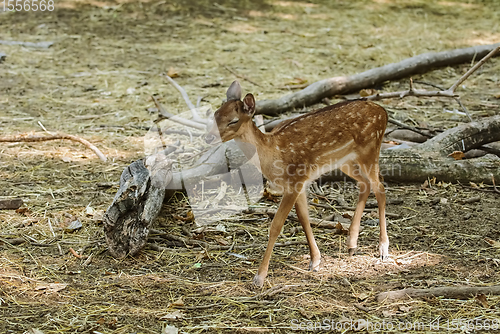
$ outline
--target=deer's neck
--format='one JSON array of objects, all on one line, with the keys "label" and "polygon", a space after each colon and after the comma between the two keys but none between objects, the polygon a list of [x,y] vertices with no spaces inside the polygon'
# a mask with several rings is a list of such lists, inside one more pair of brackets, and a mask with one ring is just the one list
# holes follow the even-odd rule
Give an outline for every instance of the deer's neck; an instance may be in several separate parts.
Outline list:
[{"label": "deer's neck", "polygon": [[248,122],[248,128],[244,129],[243,133],[239,138],[235,138],[235,140],[241,150],[242,150],[246,157],[260,169],[260,163],[258,159],[262,160],[265,156],[266,152],[265,148],[268,147],[271,138],[267,135],[261,132],[253,122]]}]

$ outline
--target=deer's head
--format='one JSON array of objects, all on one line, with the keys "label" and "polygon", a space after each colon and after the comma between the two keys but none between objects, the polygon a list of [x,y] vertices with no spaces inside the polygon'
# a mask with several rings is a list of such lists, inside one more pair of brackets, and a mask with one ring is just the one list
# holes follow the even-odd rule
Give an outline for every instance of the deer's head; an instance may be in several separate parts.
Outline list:
[{"label": "deer's head", "polygon": [[230,86],[226,92],[227,100],[215,113],[209,120],[207,127],[207,133],[205,136],[205,141],[210,144],[215,144],[221,142],[225,142],[238,137],[243,133],[245,127],[243,125],[248,123],[252,118],[255,111],[255,100],[253,94],[247,94],[243,100],[241,100],[242,93],[240,84],[235,80]]}]

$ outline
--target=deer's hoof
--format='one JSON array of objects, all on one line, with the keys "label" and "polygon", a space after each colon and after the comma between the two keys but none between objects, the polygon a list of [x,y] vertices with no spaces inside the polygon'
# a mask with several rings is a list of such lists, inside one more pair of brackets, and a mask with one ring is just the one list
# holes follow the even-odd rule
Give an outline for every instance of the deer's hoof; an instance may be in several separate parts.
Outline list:
[{"label": "deer's hoof", "polygon": [[263,277],[257,274],[257,275],[254,276],[253,281],[253,285],[258,288],[262,288],[264,284],[265,277]]},{"label": "deer's hoof", "polygon": [[354,256],[356,252],[357,248],[356,247],[354,248],[349,248],[348,251],[349,256]]},{"label": "deer's hoof", "polygon": [[388,243],[384,244],[381,244],[379,248],[380,254],[380,259],[383,260],[383,261],[388,259],[389,258],[388,245],[389,247]]},{"label": "deer's hoof", "polygon": [[317,272],[319,270],[319,266],[321,262],[321,259],[313,261],[312,260],[310,261],[309,266],[309,270],[313,272]]}]

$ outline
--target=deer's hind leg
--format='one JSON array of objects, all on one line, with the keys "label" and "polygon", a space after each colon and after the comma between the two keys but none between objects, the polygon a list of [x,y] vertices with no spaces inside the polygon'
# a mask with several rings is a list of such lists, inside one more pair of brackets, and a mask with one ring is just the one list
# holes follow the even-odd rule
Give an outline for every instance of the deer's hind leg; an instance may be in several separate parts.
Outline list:
[{"label": "deer's hind leg", "polygon": [[388,247],[389,249],[389,241],[387,231],[385,213],[386,200],[385,189],[380,179],[380,173],[379,168],[378,159],[370,165],[360,165],[362,172],[366,175],[369,180],[371,188],[375,195],[377,200],[379,213],[379,224],[380,228],[379,247],[379,251],[381,259],[384,260],[388,258],[389,254]]},{"label": "deer's hind leg", "polygon": [[354,215],[351,224],[349,228],[347,239],[347,244],[349,255],[354,255],[356,251],[357,247],[357,242],[359,234],[360,225],[360,221],[365,207],[366,202],[370,193],[370,185],[369,180],[360,169],[358,164],[353,161],[349,161],[344,164],[340,167],[341,171],[358,182],[359,190],[359,196],[358,201]]}]

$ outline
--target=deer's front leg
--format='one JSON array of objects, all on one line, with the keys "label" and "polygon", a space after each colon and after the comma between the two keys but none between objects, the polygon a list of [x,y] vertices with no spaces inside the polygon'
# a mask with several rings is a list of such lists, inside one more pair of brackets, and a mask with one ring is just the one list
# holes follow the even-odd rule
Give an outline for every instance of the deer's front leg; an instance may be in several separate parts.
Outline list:
[{"label": "deer's front leg", "polygon": [[305,190],[300,193],[297,199],[295,205],[297,215],[307,239],[308,244],[309,246],[311,259],[309,267],[310,271],[318,271],[321,260],[321,255],[318,247],[315,240],[309,220],[307,197],[306,191]]},{"label": "deer's front leg", "polygon": [[258,287],[262,287],[268,272],[269,263],[270,259],[273,249],[275,243],[280,233],[287,216],[296,201],[299,194],[297,191],[293,193],[285,193],[283,197],[277,212],[271,224],[269,232],[269,239],[267,247],[262,261],[259,267],[258,271],[253,280],[254,285]]}]

